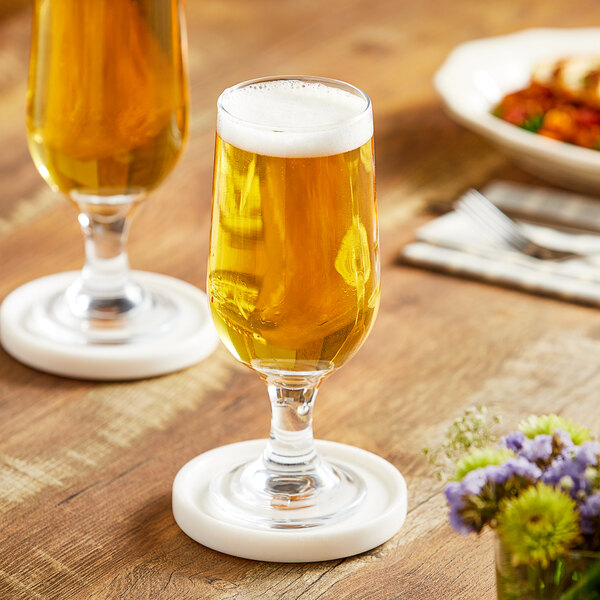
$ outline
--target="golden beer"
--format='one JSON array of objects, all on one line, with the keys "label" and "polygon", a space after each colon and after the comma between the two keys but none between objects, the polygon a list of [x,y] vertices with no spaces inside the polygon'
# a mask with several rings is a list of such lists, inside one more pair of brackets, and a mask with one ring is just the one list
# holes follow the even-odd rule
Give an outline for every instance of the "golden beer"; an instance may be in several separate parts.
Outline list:
[{"label": "golden beer", "polygon": [[[243,123],[239,132],[234,121],[217,126],[211,240],[209,261],[208,294],[214,322],[223,342],[238,359],[257,370],[302,371],[327,371],[340,366],[354,354],[369,332],[379,304],[379,267],[372,130],[360,126],[358,132],[332,144],[330,135],[315,138],[311,131],[281,131],[281,140],[260,129],[253,135],[245,135]],[[317,123],[316,128],[326,129],[330,125]],[[300,101],[311,103],[310,89],[307,97]],[[336,136],[334,121],[331,136]]]},{"label": "golden beer", "polygon": [[187,81],[181,41],[180,7],[177,0],[35,0],[27,112],[28,137],[31,154],[40,173],[54,189],[94,196],[116,197],[141,193],[155,188],[173,168],[185,141],[187,125]]}]

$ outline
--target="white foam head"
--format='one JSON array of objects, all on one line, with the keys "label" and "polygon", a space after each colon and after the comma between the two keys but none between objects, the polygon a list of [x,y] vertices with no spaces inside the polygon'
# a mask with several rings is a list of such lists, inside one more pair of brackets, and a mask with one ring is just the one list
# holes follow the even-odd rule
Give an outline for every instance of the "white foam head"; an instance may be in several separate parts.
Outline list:
[{"label": "white foam head", "polygon": [[333,80],[298,79],[257,80],[229,88],[223,92],[218,101],[217,132],[221,139],[243,150],[265,155],[284,157],[301,157],[334,155],[360,147],[373,136],[372,108],[369,98],[357,88]]}]

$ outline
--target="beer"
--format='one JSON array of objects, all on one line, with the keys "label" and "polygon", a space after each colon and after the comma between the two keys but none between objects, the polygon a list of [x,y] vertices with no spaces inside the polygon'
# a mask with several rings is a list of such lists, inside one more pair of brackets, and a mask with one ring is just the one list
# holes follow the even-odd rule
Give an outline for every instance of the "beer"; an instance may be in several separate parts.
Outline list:
[{"label": "beer", "polygon": [[183,147],[187,126],[187,81],[181,41],[180,5],[176,0],[35,0],[27,112],[28,139],[31,153],[37,168],[52,188],[73,195],[112,197],[140,194],[156,187],[172,169]]},{"label": "beer", "polygon": [[213,319],[223,342],[238,359],[259,371],[328,371],[341,365],[356,352],[369,332],[379,304],[379,267],[371,109],[367,98],[342,89],[302,81],[280,80],[258,83],[225,92],[220,101],[217,128],[208,292]]}]

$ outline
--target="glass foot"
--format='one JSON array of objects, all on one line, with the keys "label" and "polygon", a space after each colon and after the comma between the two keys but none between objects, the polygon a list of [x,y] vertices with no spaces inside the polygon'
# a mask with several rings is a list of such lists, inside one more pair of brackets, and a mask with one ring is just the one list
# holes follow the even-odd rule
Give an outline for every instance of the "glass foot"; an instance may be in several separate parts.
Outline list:
[{"label": "glass foot", "polygon": [[[83,344],[130,344],[162,336],[176,326],[176,321],[179,316],[177,304],[167,296],[156,291],[145,291],[140,286],[133,284],[128,297],[124,298],[121,306],[116,306],[111,299],[86,302],[85,296],[77,291],[79,281],[77,280],[67,288],[47,297],[41,298],[39,303],[32,308],[29,327],[41,335],[62,343]],[[127,305],[130,298],[131,306]]]},{"label": "glass foot", "polygon": [[248,463],[243,464],[227,472],[219,474],[210,484],[210,500],[221,510],[238,521],[257,527],[270,529],[305,528],[328,524],[345,519],[358,509],[366,497],[366,487],[362,478],[348,468],[326,462],[317,457],[310,469],[299,472],[291,467],[287,473],[282,469],[275,472],[267,467],[263,457]]}]

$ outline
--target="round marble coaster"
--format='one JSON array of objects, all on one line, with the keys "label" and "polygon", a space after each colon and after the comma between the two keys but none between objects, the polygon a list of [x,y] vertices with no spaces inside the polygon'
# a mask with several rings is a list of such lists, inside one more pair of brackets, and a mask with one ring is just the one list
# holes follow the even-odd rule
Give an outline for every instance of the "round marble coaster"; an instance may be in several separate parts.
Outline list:
[{"label": "round marble coaster", "polygon": [[133,279],[146,289],[158,293],[176,306],[179,313],[171,330],[133,342],[113,344],[91,343],[68,343],[45,337],[36,331],[35,321],[32,317],[34,307],[46,302],[68,286],[78,276],[78,272],[59,273],[32,281],[20,287],[7,296],[0,308],[0,341],[7,352],[22,363],[45,372],[69,377],[94,380],[129,380],[161,375],[188,367],[202,360],[212,353],[217,346],[218,338],[211,320],[206,295],[194,286],[174,278],[149,272],[132,271]]},{"label": "round marble coaster", "polygon": [[180,528],[195,541],[220,552],[248,559],[276,562],[310,562],[332,560],[365,552],[385,542],[398,532],[405,520],[407,508],[407,492],[404,478],[394,466],[379,456],[351,446],[327,441],[316,441],[317,450],[323,458],[351,469],[363,478],[367,486],[366,500],[357,511],[346,519],[333,524],[302,529],[275,529],[253,528],[232,520],[211,503],[208,492],[209,483],[218,471],[229,469],[258,455],[263,451],[267,440],[252,440],[216,448],[194,458],[181,468],[174,481],[172,499],[174,517]]}]

